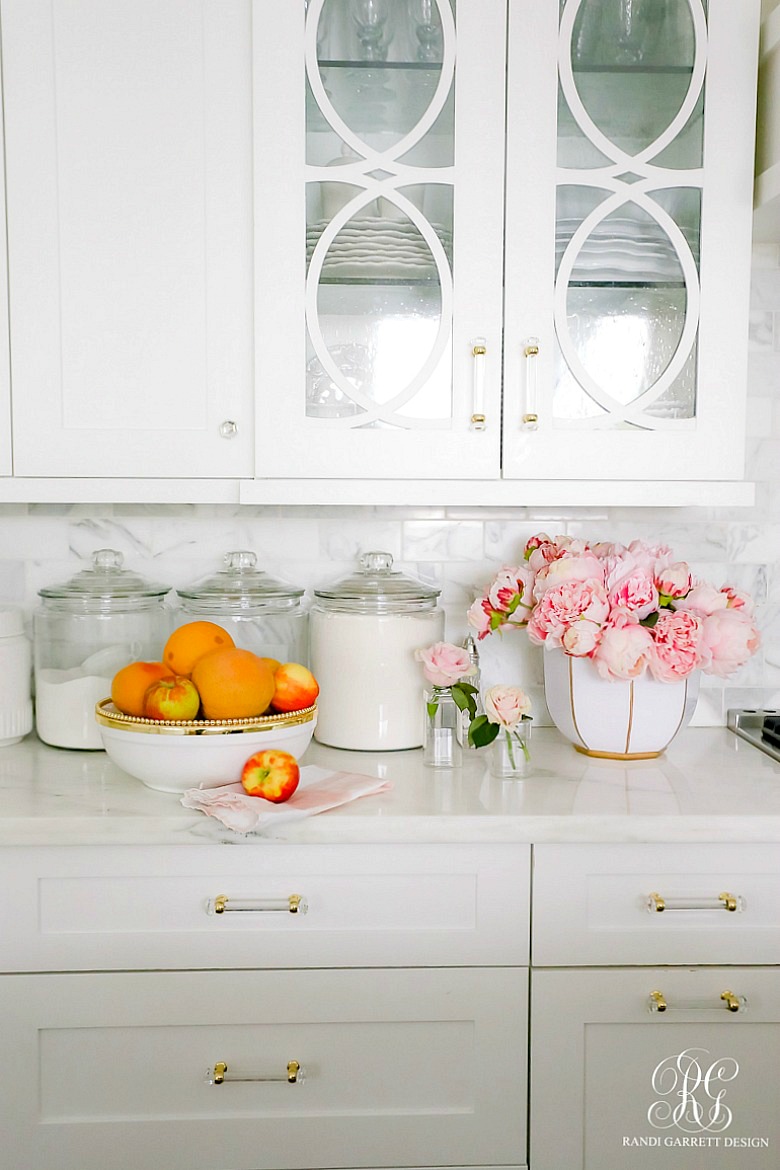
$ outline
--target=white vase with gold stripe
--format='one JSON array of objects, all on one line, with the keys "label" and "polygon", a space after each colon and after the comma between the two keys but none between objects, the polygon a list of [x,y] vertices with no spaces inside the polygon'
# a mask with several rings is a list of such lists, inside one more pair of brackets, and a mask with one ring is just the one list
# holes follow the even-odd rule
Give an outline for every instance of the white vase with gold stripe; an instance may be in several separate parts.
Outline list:
[{"label": "white vase with gold stripe", "polygon": [[695,709],[699,687],[699,672],[695,671],[685,680],[672,683],[659,682],[647,671],[633,680],[608,680],[601,677],[590,659],[572,657],[557,649],[546,649],[543,655],[544,667],[545,699],[554,724],[577,750],[592,756],[620,759],[653,759],[662,753],[674,737],[690,720]]}]

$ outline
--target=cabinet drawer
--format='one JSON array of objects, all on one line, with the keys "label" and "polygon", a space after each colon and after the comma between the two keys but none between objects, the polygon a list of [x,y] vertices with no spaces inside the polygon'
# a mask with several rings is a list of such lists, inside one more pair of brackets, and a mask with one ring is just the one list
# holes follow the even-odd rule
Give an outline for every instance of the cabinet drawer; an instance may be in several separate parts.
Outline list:
[{"label": "cabinet drawer", "polygon": [[[0,982],[4,1046],[0,1115],[14,1147],[8,1161],[17,1170],[139,1170],[256,1170],[313,1167],[520,1164],[525,1161],[527,971],[510,969],[377,971],[167,972],[1,976]],[[207,1083],[219,1063],[227,1064],[223,1083]],[[288,1066],[297,1060],[304,1078],[290,1084]]]},{"label": "cabinet drawer", "polygon": [[[265,842],[243,846],[19,848],[0,851],[0,881],[14,894],[0,906],[3,970],[14,971],[213,967],[522,965],[528,962],[530,849],[526,846],[412,845],[295,845]],[[212,912],[220,894],[227,898],[224,913]],[[302,898],[296,913],[289,910],[293,896]]]},{"label": "cabinet drawer", "polygon": [[534,966],[678,963],[780,963],[780,848],[776,845],[620,845],[542,845],[534,849],[533,892],[534,911],[532,952]]},{"label": "cabinet drawer", "polygon": [[[777,1071],[780,1064],[780,972],[772,968],[708,967],[695,969],[534,970],[531,999],[530,1165],[536,1170],[559,1170],[563,1167],[593,1170],[777,1170],[780,1141],[780,1114],[777,1108]],[[725,991],[733,993],[745,1009],[731,1012],[722,997]],[[666,1011],[649,1010],[655,993],[664,995]]]}]

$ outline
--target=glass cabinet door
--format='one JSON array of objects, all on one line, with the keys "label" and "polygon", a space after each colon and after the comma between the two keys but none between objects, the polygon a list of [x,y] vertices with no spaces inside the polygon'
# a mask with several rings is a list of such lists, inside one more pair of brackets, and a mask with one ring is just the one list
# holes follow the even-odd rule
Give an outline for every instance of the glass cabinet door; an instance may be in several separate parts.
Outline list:
[{"label": "glass cabinet door", "polygon": [[[740,92],[741,77],[750,78],[751,19],[720,0],[561,0],[535,16],[517,4],[510,54],[508,209],[506,475],[611,478],[738,478],[742,473],[741,401],[744,397],[744,367],[750,220],[745,185],[750,175],[750,94]],[[532,126],[526,66],[539,73],[528,51],[526,19],[536,19],[540,39],[555,45],[555,60],[547,62],[541,125]],[[536,220],[544,229],[529,243],[523,226]],[[531,166],[540,179],[534,192],[527,191]],[[741,134],[729,130],[737,110],[742,118]],[[536,285],[547,290],[541,302],[530,291]]]},{"label": "glass cabinet door", "polygon": [[[257,385],[259,403],[258,474],[342,477],[496,477],[499,471],[503,125],[504,5],[463,0],[290,0],[274,2],[256,9],[257,117],[266,128],[257,161],[258,211],[256,222],[258,330]],[[299,124],[285,124],[270,117],[285,108],[299,112]],[[277,437],[269,450],[267,425]]]}]

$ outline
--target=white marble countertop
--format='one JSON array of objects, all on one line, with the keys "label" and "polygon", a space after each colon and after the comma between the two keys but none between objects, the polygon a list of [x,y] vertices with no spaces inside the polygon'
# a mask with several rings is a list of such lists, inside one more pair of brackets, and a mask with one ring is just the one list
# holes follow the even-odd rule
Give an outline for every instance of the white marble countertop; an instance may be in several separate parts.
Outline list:
[{"label": "white marble countertop", "polygon": [[[576,752],[552,727],[534,730],[533,773],[525,780],[502,781],[488,775],[485,753],[469,753],[464,769],[445,773],[423,767],[421,752],[365,753],[338,751],[312,743],[302,762],[378,776],[391,780],[392,789],[297,823],[275,828],[275,837],[287,840],[321,842],[438,841],[596,842],[731,841],[780,842],[780,764],[724,728],[693,728],[682,732],[659,760],[625,762],[591,759]],[[0,749],[0,845],[103,844],[203,844],[207,840],[260,845],[269,838],[234,834],[203,814],[184,809],[176,795],[151,790],[114,766],[104,753],[51,749],[29,735],[22,743]]]}]

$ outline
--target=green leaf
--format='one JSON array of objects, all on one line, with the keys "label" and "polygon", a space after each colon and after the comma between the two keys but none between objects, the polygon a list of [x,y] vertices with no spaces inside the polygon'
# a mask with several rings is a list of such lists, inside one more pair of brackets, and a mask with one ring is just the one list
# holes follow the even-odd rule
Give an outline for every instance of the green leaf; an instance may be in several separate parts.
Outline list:
[{"label": "green leaf", "polygon": [[649,629],[653,628],[657,622],[659,617],[659,612],[654,611],[641,620],[639,624]]},{"label": "green leaf", "polygon": [[498,734],[499,728],[498,724],[490,723],[485,715],[480,715],[473,720],[470,725],[468,736],[469,743],[476,747],[482,747],[492,743]]},{"label": "green leaf", "polygon": [[469,715],[470,722],[476,713],[476,702],[473,695],[477,691],[474,687],[467,684],[458,683],[451,686],[451,693],[454,701],[461,711],[467,711]]},{"label": "green leaf", "polygon": [[427,712],[430,719],[434,719],[438,708],[438,703],[434,702],[428,702],[426,705]]}]

